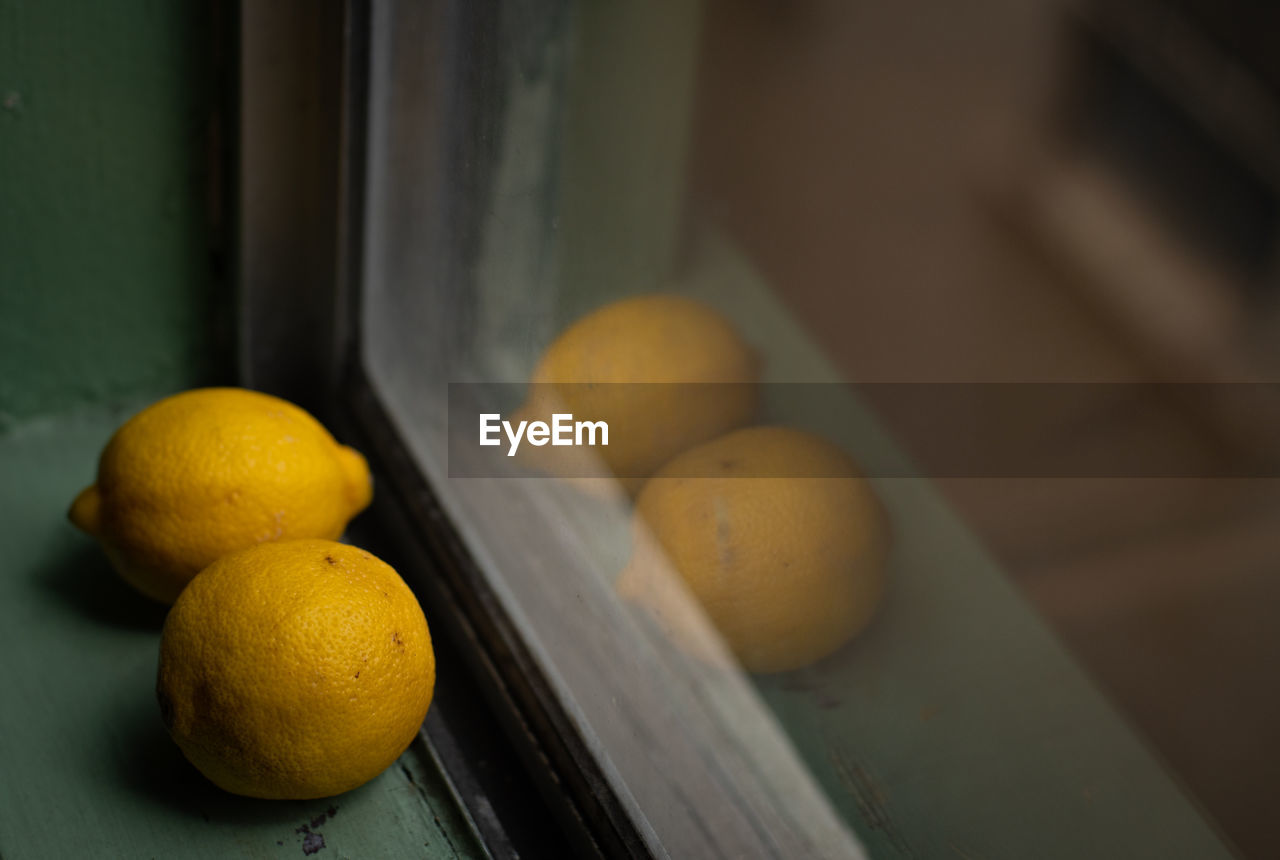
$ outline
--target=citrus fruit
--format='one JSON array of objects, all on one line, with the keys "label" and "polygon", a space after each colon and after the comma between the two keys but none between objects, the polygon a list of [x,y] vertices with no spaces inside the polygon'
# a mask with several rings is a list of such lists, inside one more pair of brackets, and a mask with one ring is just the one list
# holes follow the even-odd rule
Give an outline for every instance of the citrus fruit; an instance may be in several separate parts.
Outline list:
[{"label": "citrus fruit", "polygon": [[261,798],[298,799],[326,797],[355,788],[378,775],[410,745],[432,700],[435,663],[428,626],[413,593],[393,569],[362,549],[326,540],[297,540],[262,544],[221,558],[191,581],[168,614],[161,640],[157,693],[166,727],[188,760],[216,785],[233,793]]},{"label": "citrus fruit", "polygon": [[[780,427],[756,427],[739,430],[685,452],[668,463],[644,485],[636,501],[634,554],[618,580],[619,590],[669,622],[687,614],[678,601],[696,600],[739,662],[749,671],[765,673],[799,668],[830,654],[862,629],[870,620],[884,590],[889,531],[882,505],[851,459],[831,443],[803,431]],[[667,572],[672,570],[684,587],[674,588]]]},{"label": "citrus fruit", "polygon": [[236,388],[211,388],[189,391],[161,400],[134,416],[117,430],[100,456],[96,483],[80,493],[68,513],[72,523],[99,541],[120,576],[146,595],[170,603],[196,573],[223,555],[261,542],[294,538],[338,538],[351,518],[369,504],[373,488],[365,459],[353,449],[338,444],[319,422],[299,407],[270,395]]},{"label": "citrus fruit", "polygon": [[[609,445],[595,448],[610,473],[632,492],[665,461],[691,446],[713,438],[750,421],[757,404],[758,358],[729,322],[715,310],[695,300],[668,294],[650,294],[620,300],[591,312],[568,327],[547,348],[532,374],[528,400],[518,413],[519,418],[548,422],[555,412],[572,414],[578,420],[605,421],[609,428]],[[574,450],[546,448],[523,448],[527,461],[555,473],[580,475]]]}]

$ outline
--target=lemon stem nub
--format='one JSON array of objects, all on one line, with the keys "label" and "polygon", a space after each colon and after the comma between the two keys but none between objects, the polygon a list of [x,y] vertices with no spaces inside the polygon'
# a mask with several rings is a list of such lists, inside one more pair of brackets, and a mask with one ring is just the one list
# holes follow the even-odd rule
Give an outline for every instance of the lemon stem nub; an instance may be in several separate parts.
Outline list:
[{"label": "lemon stem nub", "polygon": [[88,487],[79,493],[68,512],[68,517],[72,524],[82,531],[91,536],[97,536],[99,532],[101,497],[96,484]]},{"label": "lemon stem nub", "polygon": [[371,502],[373,493],[372,478],[367,461],[361,453],[346,445],[338,447],[338,455],[348,487],[348,494],[352,502],[354,514],[364,510]]}]

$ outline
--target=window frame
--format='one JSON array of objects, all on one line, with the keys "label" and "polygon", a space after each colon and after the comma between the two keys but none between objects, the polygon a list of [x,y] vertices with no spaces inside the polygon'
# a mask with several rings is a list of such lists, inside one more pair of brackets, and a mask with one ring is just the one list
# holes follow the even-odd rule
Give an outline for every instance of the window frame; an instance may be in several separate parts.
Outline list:
[{"label": "window frame", "polygon": [[[238,374],[241,385],[282,395],[312,411],[368,455],[378,484],[374,507],[363,517],[402,563],[401,570],[421,600],[434,629],[462,659],[481,696],[462,703],[458,710],[490,709],[514,755],[500,766],[523,766],[572,845],[585,856],[653,857],[573,720],[555,696],[542,668],[521,638],[380,403],[360,360],[360,291],[372,4],[367,0],[332,0],[260,4],[240,3],[240,84],[237,251],[238,277]],[[514,842],[504,822],[508,814],[519,818],[529,799],[494,791],[468,763],[468,755],[494,756],[494,737],[465,742],[428,721],[425,733],[446,762],[445,774],[491,850]],[[487,30],[499,12],[496,2],[436,5],[442,14],[459,14],[458,30],[473,39],[478,62],[484,62]],[[525,851],[535,857],[547,847],[525,836]],[[498,814],[483,814],[479,800]]]}]

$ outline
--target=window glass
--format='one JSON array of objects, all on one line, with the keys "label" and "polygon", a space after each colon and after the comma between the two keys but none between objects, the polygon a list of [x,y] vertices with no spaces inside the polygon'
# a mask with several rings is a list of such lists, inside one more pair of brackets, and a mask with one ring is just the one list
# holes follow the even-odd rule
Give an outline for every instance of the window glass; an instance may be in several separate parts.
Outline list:
[{"label": "window glass", "polygon": [[1216,43],[1181,9],[1147,11],[1180,40],[1154,45],[1131,3],[1104,9],[1057,3],[904,4],[553,0],[504,4],[373,4],[360,347],[372,384],[482,571],[653,851],[674,856],[1193,857],[1272,856],[1262,799],[1280,756],[1267,728],[1280,713],[1265,668],[1280,644],[1261,609],[1275,585],[1258,570],[1277,555],[1265,521],[1275,492],[1256,454],[1273,394],[1265,379],[1268,303],[1257,287],[1275,274],[1276,194],[1251,151],[1248,120],[1276,102],[1238,82],[1237,135],[1206,119],[1208,98],[1176,76]]}]

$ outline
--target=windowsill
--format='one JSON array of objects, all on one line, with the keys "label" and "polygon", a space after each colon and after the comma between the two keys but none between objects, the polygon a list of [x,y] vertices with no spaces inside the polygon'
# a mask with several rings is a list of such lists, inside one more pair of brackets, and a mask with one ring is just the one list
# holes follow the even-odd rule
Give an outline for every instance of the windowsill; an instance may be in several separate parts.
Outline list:
[{"label": "windowsill", "polygon": [[214,787],[187,763],[165,733],[154,698],[156,662],[164,608],[134,594],[116,576],[97,547],[71,527],[64,514],[71,498],[93,475],[98,453],[124,415],[106,412],[33,422],[0,439],[0,471],[6,478],[0,501],[0,543],[6,550],[0,598],[6,616],[0,627],[0,646],[7,656],[6,695],[0,697],[0,759],[5,763],[0,795],[5,823],[0,855],[63,857],[82,855],[140,857],[294,856],[308,832],[321,835],[332,856],[400,856],[409,849],[436,858],[484,857],[483,849],[422,735],[398,762],[371,783],[335,798],[302,802],[261,801],[230,795]]}]

